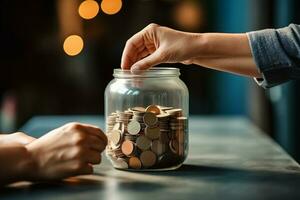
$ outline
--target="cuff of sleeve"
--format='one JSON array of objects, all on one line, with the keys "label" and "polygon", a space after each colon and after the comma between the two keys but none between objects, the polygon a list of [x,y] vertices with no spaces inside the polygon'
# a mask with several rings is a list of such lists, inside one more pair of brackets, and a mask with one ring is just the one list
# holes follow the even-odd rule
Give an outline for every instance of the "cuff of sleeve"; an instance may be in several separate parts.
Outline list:
[{"label": "cuff of sleeve", "polygon": [[266,89],[269,88],[270,88],[290,80],[290,68],[282,68],[279,73],[279,70],[272,70],[266,71],[263,73],[262,74],[262,78],[254,78],[255,82],[260,86]]},{"label": "cuff of sleeve", "polygon": [[281,50],[283,48],[278,38],[277,33],[275,29],[265,29],[267,30],[256,31],[247,33],[248,38],[252,54],[256,64],[259,70],[262,75],[262,78],[255,78],[256,82],[261,86],[265,88],[269,88],[277,85],[289,80],[289,74],[292,67],[292,63],[283,62],[288,60],[288,56]]}]

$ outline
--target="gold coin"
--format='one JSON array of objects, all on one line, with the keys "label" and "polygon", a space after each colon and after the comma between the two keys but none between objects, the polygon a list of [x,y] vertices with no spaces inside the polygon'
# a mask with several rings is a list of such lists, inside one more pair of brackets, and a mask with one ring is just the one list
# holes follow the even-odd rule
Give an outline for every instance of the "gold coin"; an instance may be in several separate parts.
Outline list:
[{"label": "gold coin", "polygon": [[151,167],[151,166],[155,165],[156,161],[156,157],[155,153],[154,153],[151,151],[145,151],[141,153],[140,158],[141,161],[143,166],[147,168],[147,167]]},{"label": "gold coin", "polygon": [[152,140],[159,138],[160,133],[160,129],[157,125],[156,127],[146,127],[145,129],[145,133],[146,137],[147,137]]},{"label": "gold coin", "polygon": [[128,124],[127,129],[129,134],[130,133],[132,135],[136,135],[140,132],[141,128],[141,127],[140,123],[134,120],[133,120]]},{"label": "gold coin", "polygon": [[142,150],[146,150],[150,148],[151,144],[151,140],[149,140],[146,136],[142,135],[140,136],[136,139],[136,143],[137,147],[141,149]]},{"label": "gold coin", "polygon": [[129,162],[129,167],[130,167],[134,169],[140,169],[142,166],[142,164],[139,158],[135,157],[130,157],[132,158],[129,158],[128,164]]},{"label": "gold coin", "polygon": [[159,107],[155,105],[150,105],[146,108],[146,112],[150,112],[156,114],[156,115],[160,114],[161,111]]},{"label": "gold coin", "polygon": [[154,126],[157,122],[157,118],[155,114],[151,112],[146,112],[143,117],[144,123],[149,126]]},{"label": "gold coin", "polygon": [[129,140],[127,140],[123,142],[121,146],[121,149],[124,155],[125,154],[127,156],[129,156],[134,153],[134,144]]}]

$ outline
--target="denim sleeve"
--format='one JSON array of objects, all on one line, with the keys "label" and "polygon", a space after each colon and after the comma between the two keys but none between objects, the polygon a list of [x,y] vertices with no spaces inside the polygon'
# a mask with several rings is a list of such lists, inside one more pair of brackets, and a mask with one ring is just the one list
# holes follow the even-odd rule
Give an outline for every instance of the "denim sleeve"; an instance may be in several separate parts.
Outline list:
[{"label": "denim sleeve", "polygon": [[262,74],[262,78],[256,80],[258,84],[265,88],[269,88],[293,79],[300,79],[300,26],[293,24],[288,25],[290,26],[279,29],[267,29],[258,31],[248,32],[247,34],[249,41],[252,53],[256,64],[259,69],[260,73]]}]

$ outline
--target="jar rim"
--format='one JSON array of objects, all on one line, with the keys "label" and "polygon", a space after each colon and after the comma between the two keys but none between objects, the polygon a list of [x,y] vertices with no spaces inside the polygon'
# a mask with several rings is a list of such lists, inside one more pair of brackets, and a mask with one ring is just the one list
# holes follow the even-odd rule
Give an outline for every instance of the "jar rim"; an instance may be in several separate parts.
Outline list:
[{"label": "jar rim", "polygon": [[130,71],[132,70],[124,70],[120,68],[114,69],[114,71],[113,76],[116,78],[134,78],[157,77],[162,77],[179,76],[180,74],[180,70],[179,68],[163,67],[155,67],[145,70],[137,70],[133,72]]}]

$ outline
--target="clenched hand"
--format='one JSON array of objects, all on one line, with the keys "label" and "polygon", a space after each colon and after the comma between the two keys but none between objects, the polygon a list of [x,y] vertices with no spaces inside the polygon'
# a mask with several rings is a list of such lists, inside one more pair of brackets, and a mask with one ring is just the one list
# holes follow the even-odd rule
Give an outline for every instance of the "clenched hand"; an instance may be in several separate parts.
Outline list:
[{"label": "clenched hand", "polygon": [[27,145],[26,147],[29,152],[34,163],[35,169],[28,179],[35,180],[53,180],[65,178],[70,176],[86,174],[91,174],[93,170],[92,164],[99,164],[101,161],[101,152],[104,150],[107,143],[107,139],[104,133],[97,127],[85,124],[75,123],[70,123],[52,131]]}]

